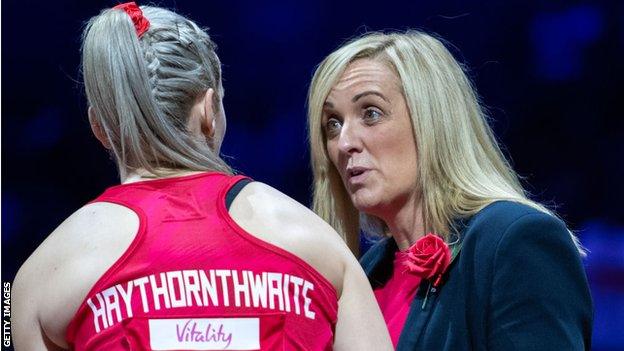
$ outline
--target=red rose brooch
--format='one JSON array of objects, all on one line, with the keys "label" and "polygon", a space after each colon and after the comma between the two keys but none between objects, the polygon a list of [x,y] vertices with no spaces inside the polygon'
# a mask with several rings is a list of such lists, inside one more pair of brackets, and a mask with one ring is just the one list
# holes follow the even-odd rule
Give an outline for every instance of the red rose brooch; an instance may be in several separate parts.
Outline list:
[{"label": "red rose brooch", "polygon": [[440,236],[430,233],[418,240],[408,250],[406,264],[408,271],[424,279],[433,281],[432,287],[439,286],[442,276],[450,264],[451,258],[451,253],[448,246]]}]

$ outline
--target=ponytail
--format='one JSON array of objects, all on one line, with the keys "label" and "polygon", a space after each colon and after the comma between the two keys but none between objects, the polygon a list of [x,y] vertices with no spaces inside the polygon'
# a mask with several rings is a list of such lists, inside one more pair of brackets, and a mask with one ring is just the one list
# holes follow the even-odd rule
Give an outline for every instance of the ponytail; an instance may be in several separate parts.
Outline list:
[{"label": "ponytail", "polygon": [[141,7],[151,26],[140,38],[130,17],[121,9],[108,9],[90,20],[84,33],[82,51],[82,66],[87,98],[106,134],[117,162],[121,178],[138,169],[144,169],[153,174],[162,175],[168,170],[217,171],[227,173],[233,172],[215,152],[204,138],[199,139],[186,129],[191,108],[198,98],[210,88],[215,90],[218,102],[222,95],[220,64],[215,52],[215,46],[206,33],[189,20],[172,12],[159,8]]}]

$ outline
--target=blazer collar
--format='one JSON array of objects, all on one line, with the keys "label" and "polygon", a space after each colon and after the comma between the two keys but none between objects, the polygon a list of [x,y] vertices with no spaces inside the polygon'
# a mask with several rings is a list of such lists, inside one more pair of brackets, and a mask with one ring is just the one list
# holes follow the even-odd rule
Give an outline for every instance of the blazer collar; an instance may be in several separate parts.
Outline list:
[{"label": "blazer collar", "polygon": [[374,289],[380,286],[383,286],[392,275],[394,253],[399,249],[395,241],[392,237],[387,237],[382,239],[376,244],[364,255],[360,261],[372,287]]},{"label": "blazer collar", "polygon": [[[394,255],[398,248],[395,240],[391,237],[385,237],[378,242],[362,257],[360,261],[373,289],[383,285],[392,277]],[[453,257],[457,257],[462,244],[465,230],[471,218],[463,219],[459,218],[453,221],[455,232],[458,236],[457,240],[451,247]]]},{"label": "blazer collar", "polygon": [[[439,291],[431,290],[431,285],[428,281],[423,280],[411,305],[406,322],[398,342],[397,350],[412,350],[417,344],[421,334],[428,321],[436,303]],[[393,271],[393,266],[394,254],[398,249],[396,242],[391,236],[383,239],[376,244],[364,255],[360,261],[373,289],[384,285],[391,278]],[[459,254],[463,241],[465,230],[469,224],[471,218],[459,219],[454,221],[454,225],[458,238],[457,240],[451,247],[453,255],[453,260],[449,266],[447,273],[454,265],[455,259]]]}]

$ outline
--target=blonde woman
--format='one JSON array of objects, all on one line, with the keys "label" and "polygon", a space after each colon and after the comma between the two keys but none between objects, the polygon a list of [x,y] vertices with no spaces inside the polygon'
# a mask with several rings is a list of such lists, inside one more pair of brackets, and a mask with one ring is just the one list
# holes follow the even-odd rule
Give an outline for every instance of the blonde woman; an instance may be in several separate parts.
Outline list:
[{"label": "blonde woman", "polygon": [[335,232],[312,212],[271,187],[234,174],[218,155],[225,129],[220,63],[209,35],[190,20],[165,9],[126,3],[102,11],[89,22],[83,39],[82,62],[91,126],[96,137],[116,158],[122,184],[110,188],[64,221],[37,249],[18,272],[13,291],[12,327],[16,350],[263,350],[389,350],[390,341],[371,289],[359,264]]},{"label": "blonde woman", "polygon": [[309,129],[314,182],[314,210],[342,235],[353,251],[357,251],[360,230],[382,238],[361,260],[382,311],[394,344],[398,350],[581,350],[591,348],[592,303],[581,259],[583,252],[576,239],[557,216],[543,206],[529,199],[499,148],[472,86],[461,66],[438,39],[422,32],[410,31],[403,33],[370,33],[350,41],[325,58],[315,72],[309,92]]}]

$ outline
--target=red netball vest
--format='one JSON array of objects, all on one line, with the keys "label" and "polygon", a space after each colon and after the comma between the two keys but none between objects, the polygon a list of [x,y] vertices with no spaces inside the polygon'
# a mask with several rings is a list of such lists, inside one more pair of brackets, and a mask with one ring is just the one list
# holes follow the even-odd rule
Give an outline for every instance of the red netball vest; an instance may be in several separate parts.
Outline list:
[{"label": "red netball vest", "polygon": [[126,251],[95,284],[81,305],[67,329],[67,341],[72,349],[87,350],[327,350],[332,348],[337,312],[337,294],[332,284],[313,268],[297,256],[252,236],[236,224],[229,215],[225,205],[226,192],[243,176],[229,176],[217,173],[204,173],[195,175],[133,183],[111,187],[93,202],[115,203],[133,210],[141,220],[137,236]]}]

